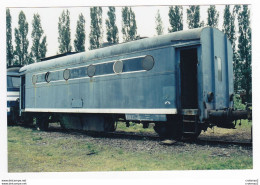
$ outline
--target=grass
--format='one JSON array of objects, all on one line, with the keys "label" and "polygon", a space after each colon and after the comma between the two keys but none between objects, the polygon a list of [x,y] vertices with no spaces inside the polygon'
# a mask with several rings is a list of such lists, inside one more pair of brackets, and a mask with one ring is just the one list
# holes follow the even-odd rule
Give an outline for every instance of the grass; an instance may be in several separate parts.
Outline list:
[{"label": "grass", "polygon": [[154,124],[153,123],[149,124],[149,127],[144,129],[142,124],[140,124],[132,122],[129,123],[129,127],[126,127],[125,123],[121,122],[117,122],[117,129],[115,130],[120,131],[131,132],[148,133],[152,133],[154,132],[153,128]]},{"label": "grass", "polygon": [[235,129],[228,129],[216,127],[214,127],[211,129],[209,128],[206,132],[202,132],[200,136],[201,137],[205,137],[203,136],[210,137],[214,137],[232,139],[238,141],[245,141],[243,142],[250,141],[252,138],[251,132],[252,126],[252,122],[247,120],[242,120],[240,126],[239,122],[241,121],[237,122]]},{"label": "grass", "polygon": [[[241,139],[251,139],[251,134],[252,122],[247,120],[242,120],[240,125],[238,120],[235,128],[237,129],[228,129],[216,127],[210,128],[208,128],[206,132],[203,132],[202,130],[201,136],[215,136],[219,137],[224,136],[229,136],[233,135],[239,137],[241,137]],[[126,127],[125,123],[121,122],[118,122],[117,125],[117,129],[115,130],[119,131],[143,133],[155,133],[154,129],[153,128],[154,124],[153,123],[149,124],[149,127],[145,129],[144,129],[142,124],[138,124],[136,123],[130,122],[130,127]],[[240,135],[243,134],[243,136]]]},{"label": "grass", "polygon": [[144,151],[130,151],[117,147],[113,147],[100,143],[95,143],[83,138],[77,138],[70,136],[53,136],[54,133],[48,133],[37,131],[33,129],[14,126],[12,127],[8,127],[8,172],[57,172],[61,171],[65,172],[74,171],[126,171],[173,170],[194,170],[217,169],[252,169],[252,157],[245,153],[237,152],[232,153],[230,156],[224,155],[217,155],[206,147],[202,150],[184,151],[174,150],[173,152],[161,151],[152,152]]}]

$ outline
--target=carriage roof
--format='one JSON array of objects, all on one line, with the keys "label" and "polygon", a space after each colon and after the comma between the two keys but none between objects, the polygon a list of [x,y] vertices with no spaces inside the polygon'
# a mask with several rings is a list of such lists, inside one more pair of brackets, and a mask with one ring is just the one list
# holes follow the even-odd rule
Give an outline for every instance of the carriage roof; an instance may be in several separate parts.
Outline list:
[{"label": "carriage roof", "polygon": [[92,62],[96,60],[107,58],[114,56],[121,56],[119,55],[135,52],[142,50],[151,49],[166,46],[183,43],[183,42],[187,42],[199,40],[207,33],[211,30],[221,32],[215,28],[206,27],[204,28],[199,28],[181,31],[171,33],[164,35],[132,41],[118,44],[106,47],[74,54],[73,55],[58,57],[60,58],[54,58],[50,57],[50,59],[43,62],[40,62],[28,65],[20,69],[20,72],[25,72],[40,71],[48,68],[58,68],[63,66],[67,66],[72,64],[83,63],[83,62],[88,63]]}]

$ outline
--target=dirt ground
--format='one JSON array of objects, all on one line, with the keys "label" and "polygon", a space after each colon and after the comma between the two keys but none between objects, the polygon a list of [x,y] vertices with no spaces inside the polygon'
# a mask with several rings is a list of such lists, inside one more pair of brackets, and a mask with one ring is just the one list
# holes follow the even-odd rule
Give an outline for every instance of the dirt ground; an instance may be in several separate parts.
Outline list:
[{"label": "dirt ground", "polygon": [[209,129],[205,132],[202,131],[199,137],[199,138],[204,139],[221,140],[226,141],[245,142],[252,142],[253,138],[252,131],[252,126],[242,127],[237,126],[236,129],[231,129],[217,128]]},{"label": "dirt ground", "polygon": [[[141,139],[131,138],[120,138],[112,136],[108,137],[96,135],[95,136],[80,132],[62,132],[58,130],[56,131],[44,132],[38,133],[44,137],[49,137],[54,139],[63,138],[65,137],[82,139],[93,144],[100,145],[109,146],[112,148],[117,148],[125,150],[123,151],[136,152],[143,152],[143,151],[151,153],[157,153],[158,151],[162,151],[167,153],[170,152],[177,152],[184,153],[197,151],[202,150],[210,150],[213,156],[216,155],[220,155],[229,156],[235,153],[240,154],[247,155],[252,157],[252,147],[244,147],[233,145],[224,145],[222,144],[218,145],[214,145],[200,144],[193,142],[176,142],[173,146],[163,145],[158,138],[158,140],[152,140],[148,138]],[[208,130],[207,132],[203,133],[198,137],[203,139],[208,138],[222,140],[228,140],[228,141],[240,139],[241,141],[245,142],[250,139],[250,134],[246,130],[238,134],[232,135],[230,131],[226,134],[221,133],[221,129],[216,131]],[[232,132],[236,132],[237,130],[231,130]]]}]

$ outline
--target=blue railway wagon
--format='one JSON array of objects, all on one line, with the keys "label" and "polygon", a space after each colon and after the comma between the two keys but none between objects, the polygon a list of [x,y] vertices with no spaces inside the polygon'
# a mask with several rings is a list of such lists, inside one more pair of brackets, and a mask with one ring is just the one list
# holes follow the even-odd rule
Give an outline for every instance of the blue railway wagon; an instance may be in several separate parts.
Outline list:
[{"label": "blue railway wagon", "polygon": [[21,98],[20,109],[23,114],[30,113],[37,117],[39,128],[43,130],[47,129],[50,116],[59,121],[64,128],[103,131],[111,131],[115,129],[114,122],[120,118],[127,122],[132,121],[141,122],[145,124],[155,122],[155,131],[162,136],[180,137],[184,135],[198,136],[201,130],[206,128],[212,123],[229,128],[232,123],[230,119],[211,119],[218,118],[217,114],[228,114],[227,110],[232,110],[233,104],[233,82],[232,49],[229,41],[224,33],[214,28],[207,27],[172,33],[166,35],[138,40],[80,53],[48,60],[23,67],[20,71],[21,75]]},{"label": "blue railway wagon", "polygon": [[19,114],[19,95],[20,81],[20,77],[19,70],[21,66],[17,67],[9,67],[7,70],[7,119],[9,124],[14,123],[16,122]]}]

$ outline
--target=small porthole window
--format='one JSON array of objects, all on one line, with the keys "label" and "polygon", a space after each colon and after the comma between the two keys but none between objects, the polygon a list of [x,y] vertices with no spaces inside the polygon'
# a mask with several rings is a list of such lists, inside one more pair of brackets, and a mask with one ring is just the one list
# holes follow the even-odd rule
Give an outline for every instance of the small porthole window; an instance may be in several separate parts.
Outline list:
[{"label": "small porthole window", "polygon": [[65,69],[63,73],[63,76],[65,80],[68,80],[70,77],[70,70],[69,69]]},{"label": "small porthole window", "polygon": [[93,77],[94,76],[96,71],[96,67],[93,65],[89,65],[87,68],[87,73],[89,77]]},{"label": "small porthole window", "polygon": [[37,83],[37,77],[38,76],[34,75],[32,77],[32,83],[35,84]]},{"label": "small porthole window", "polygon": [[147,57],[146,55],[142,61],[142,65],[143,69],[148,71],[152,69],[154,65],[154,59],[151,55],[147,55]]},{"label": "small porthole window", "polygon": [[118,74],[123,72],[123,62],[120,60],[119,60],[115,62],[113,66],[113,71]]},{"label": "small porthole window", "polygon": [[51,80],[51,73],[49,72],[48,71],[45,75],[45,80],[48,84]]},{"label": "small porthole window", "polygon": [[218,81],[222,81],[222,61],[220,57],[216,57],[215,55],[215,60],[217,64],[216,63],[217,67]]}]

